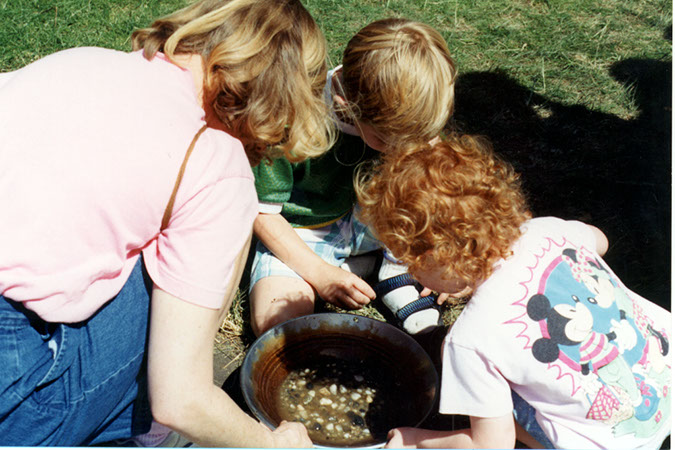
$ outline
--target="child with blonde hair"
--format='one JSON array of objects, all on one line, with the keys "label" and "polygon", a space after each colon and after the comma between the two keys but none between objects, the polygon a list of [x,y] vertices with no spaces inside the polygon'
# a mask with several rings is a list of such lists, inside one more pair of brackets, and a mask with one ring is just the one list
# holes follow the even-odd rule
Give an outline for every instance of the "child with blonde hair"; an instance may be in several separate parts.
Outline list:
[{"label": "child with blonde hair", "polygon": [[326,155],[299,163],[287,158],[279,158],[254,168],[260,208],[254,227],[259,242],[252,268],[250,293],[253,331],[258,334],[285,320],[313,312],[316,296],[345,308],[356,309],[368,304],[375,296],[375,292],[362,278],[340,267],[347,257],[372,251],[382,247],[354,217],[353,172],[359,164],[377,158],[379,153],[417,146],[435,139],[446,125],[453,108],[455,68],[446,43],[437,31],[425,24],[405,19],[385,19],[368,24],[352,38],[345,49],[342,65],[329,72],[325,90],[328,103],[332,103],[341,133],[338,142]]},{"label": "child with blonde hair", "polygon": [[402,428],[390,430],[388,448],[513,448],[516,438],[530,447],[561,448],[658,448],[670,432],[671,363],[668,356],[672,314],[627,289],[601,258],[609,246],[601,230],[581,222],[549,217],[531,218],[517,176],[509,165],[496,159],[486,142],[470,136],[451,136],[446,142],[386,155],[371,177],[360,177],[357,188],[363,222],[370,224],[378,237],[423,285],[435,290],[472,297],[444,340],[440,413],[470,416],[470,429],[446,431]]}]

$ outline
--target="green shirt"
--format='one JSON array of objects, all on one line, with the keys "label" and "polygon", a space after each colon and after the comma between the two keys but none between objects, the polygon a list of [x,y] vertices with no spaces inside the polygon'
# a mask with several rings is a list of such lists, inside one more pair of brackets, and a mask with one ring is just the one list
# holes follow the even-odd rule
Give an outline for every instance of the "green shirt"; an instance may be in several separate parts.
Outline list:
[{"label": "green shirt", "polygon": [[253,169],[259,201],[263,203],[283,204],[281,213],[293,227],[316,227],[326,225],[335,221],[351,210],[356,201],[353,183],[353,176],[359,164],[377,157],[377,152],[366,145],[360,137],[341,132],[337,142],[325,155],[298,163],[291,163],[284,158],[275,159],[270,163],[262,162]]}]

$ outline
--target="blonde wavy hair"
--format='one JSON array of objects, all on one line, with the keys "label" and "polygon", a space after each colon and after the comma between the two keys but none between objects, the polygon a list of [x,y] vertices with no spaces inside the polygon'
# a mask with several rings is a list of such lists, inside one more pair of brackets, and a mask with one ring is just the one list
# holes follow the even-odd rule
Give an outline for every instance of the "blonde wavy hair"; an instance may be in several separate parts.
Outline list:
[{"label": "blonde wavy hair", "polygon": [[362,29],[349,41],[343,55],[342,83],[343,95],[352,107],[354,118],[376,128],[388,149],[419,145],[434,138],[443,130],[453,110],[456,69],[447,45],[439,32],[426,24],[401,18],[392,18],[373,22]]},{"label": "blonde wavy hair", "polygon": [[326,41],[318,26],[299,0],[201,0],[181,10],[155,21],[149,28],[137,30],[132,34],[132,45],[134,50],[142,49],[145,57],[149,60],[158,52],[163,52],[171,61],[177,54],[198,54],[202,56],[205,69],[204,96],[205,106],[210,107],[229,133],[242,140],[252,164],[257,164],[261,159],[283,155],[293,162],[323,154],[333,145],[335,133],[328,106],[323,99],[323,88],[326,77]]},{"label": "blonde wavy hair", "polygon": [[362,171],[358,175],[356,187],[361,210],[361,219],[370,225],[378,237],[414,274],[416,270],[426,271],[439,266],[444,267],[443,279],[460,279],[472,288],[489,277],[495,262],[510,255],[510,247],[521,234],[519,227],[531,217],[517,175],[511,166],[495,157],[488,142],[479,137],[450,135],[446,140],[432,146],[424,146],[385,154],[377,167],[369,174]]}]

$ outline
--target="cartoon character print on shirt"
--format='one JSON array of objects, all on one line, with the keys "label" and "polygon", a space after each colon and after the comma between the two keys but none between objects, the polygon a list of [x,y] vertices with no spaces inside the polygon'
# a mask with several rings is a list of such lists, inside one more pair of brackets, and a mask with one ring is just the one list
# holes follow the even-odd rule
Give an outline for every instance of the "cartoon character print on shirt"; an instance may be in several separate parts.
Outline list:
[{"label": "cartoon character print on shirt", "polygon": [[639,437],[651,436],[664,420],[670,420],[670,399],[664,400],[668,395],[670,368],[666,365],[669,343],[665,331],[656,330],[651,321],[631,298],[623,286],[603,264],[601,260],[582,247],[563,249],[544,271],[540,280],[538,292],[527,301],[527,315],[539,324],[542,337],[534,341],[531,350],[533,357],[544,364],[562,363],[569,369],[581,374],[581,388],[589,403],[587,418],[602,421],[612,426],[616,436],[632,433]]}]

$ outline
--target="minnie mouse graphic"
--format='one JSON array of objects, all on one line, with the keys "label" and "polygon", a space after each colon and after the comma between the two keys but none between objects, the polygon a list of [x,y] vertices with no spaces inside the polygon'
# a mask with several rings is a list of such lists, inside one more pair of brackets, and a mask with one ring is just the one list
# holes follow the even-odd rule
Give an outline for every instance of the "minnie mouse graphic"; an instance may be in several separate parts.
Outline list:
[{"label": "minnie mouse graphic", "polygon": [[662,391],[671,372],[664,359],[670,348],[665,332],[658,332],[635,306],[628,293],[599,260],[583,249],[565,248],[543,274],[538,293],[530,297],[527,303],[527,315],[540,325],[541,337],[532,344],[531,353],[537,361],[549,364],[561,363],[581,375],[581,386],[590,404],[587,418],[603,421],[614,426],[615,435],[629,433],[648,434],[651,427],[644,425],[651,421],[655,426],[670,413],[669,402],[662,401],[669,393]]}]

